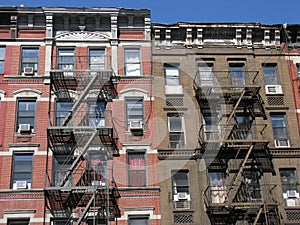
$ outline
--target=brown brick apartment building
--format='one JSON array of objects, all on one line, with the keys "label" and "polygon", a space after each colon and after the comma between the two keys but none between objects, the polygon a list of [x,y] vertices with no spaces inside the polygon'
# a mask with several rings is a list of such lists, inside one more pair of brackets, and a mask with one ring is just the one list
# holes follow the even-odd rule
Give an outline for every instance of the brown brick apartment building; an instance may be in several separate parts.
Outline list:
[{"label": "brown brick apartment building", "polygon": [[[292,90],[290,80],[298,77],[296,67],[299,57],[299,26],[268,25],[257,23],[190,23],[162,24],[156,23],[152,25],[153,39],[153,73],[155,78],[156,108],[156,117],[159,119],[157,137],[161,137],[158,141],[159,172],[161,188],[161,208],[165,209],[162,213],[162,224],[299,224],[299,168],[300,164],[299,153],[299,132],[297,118],[295,111],[298,107],[294,100],[294,94],[298,100],[298,86]],[[286,60],[294,60],[293,65]],[[286,34],[291,37],[286,40]]]},{"label": "brown brick apartment building", "polygon": [[15,7],[0,7],[0,97],[1,103],[0,132],[0,224],[119,224],[160,224],[160,199],[157,164],[158,160],[156,146],[154,141],[155,133],[153,93],[153,78],[151,68],[151,44],[150,11],[115,8]]}]

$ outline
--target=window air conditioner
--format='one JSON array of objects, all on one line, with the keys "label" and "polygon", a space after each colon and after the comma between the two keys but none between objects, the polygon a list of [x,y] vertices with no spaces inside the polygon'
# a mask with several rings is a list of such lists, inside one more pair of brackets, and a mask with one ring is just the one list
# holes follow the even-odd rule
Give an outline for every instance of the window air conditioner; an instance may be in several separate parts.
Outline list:
[{"label": "window air conditioner", "polygon": [[13,189],[27,189],[28,185],[27,187],[27,181],[16,181],[13,186]]},{"label": "window air conditioner", "polygon": [[185,200],[190,201],[190,195],[186,193],[182,192],[180,192],[175,195],[174,196],[174,201]]},{"label": "window air conditioner", "polygon": [[130,121],[129,128],[130,126],[130,130],[139,130],[143,129],[143,125],[142,121]]},{"label": "window air conditioner", "polygon": [[33,75],[34,74],[34,70],[33,67],[24,67],[23,72],[24,75]]},{"label": "window air conditioner", "polygon": [[266,94],[282,94],[282,89],[281,85],[267,85],[265,86]]},{"label": "window air conditioner", "polygon": [[31,131],[30,126],[30,124],[19,124],[19,126],[18,133],[27,132]]},{"label": "window air conditioner", "polygon": [[298,194],[296,190],[288,190],[287,193],[287,197],[290,198],[295,198],[299,197],[299,192]]}]

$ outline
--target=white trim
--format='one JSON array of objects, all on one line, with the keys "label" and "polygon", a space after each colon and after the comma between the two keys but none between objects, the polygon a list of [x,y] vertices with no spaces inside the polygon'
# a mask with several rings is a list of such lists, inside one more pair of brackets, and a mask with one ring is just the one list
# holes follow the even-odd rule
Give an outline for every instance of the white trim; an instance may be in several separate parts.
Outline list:
[{"label": "white trim", "polygon": [[29,97],[36,97],[38,101],[39,100],[40,100],[42,92],[38,90],[30,88],[26,88],[24,89],[20,89],[13,92],[13,94],[14,100],[15,100],[20,97],[24,98]]},{"label": "white trim", "polygon": [[0,98],[2,102],[5,97],[4,96],[6,92],[2,90],[0,90]]},{"label": "white trim", "polygon": [[134,97],[143,98],[145,100],[150,100],[150,98],[148,98],[148,92],[142,89],[134,88],[131,88],[127,89],[120,91],[119,98],[119,100],[125,100],[126,97],[136,98]]},{"label": "white trim", "polygon": [[133,209],[128,208],[124,208],[124,215],[117,219],[119,220],[123,220],[128,221],[129,217],[132,216],[139,216],[143,215],[144,216],[148,216],[149,218],[149,220],[160,219],[161,219],[161,215],[155,215],[154,212],[154,207],[142,207],[138,208],[131,208]]},{"label": "white trim", "polygon": [[[24,147],[26,146],[21,146],[19,147],[15,146],[13,147],[9,147],[9,150],[7,151],[0,152],[0,156],[12,156],[13,154],[13,152],[33,152],[34,155],[38,155],[45,156],[47,155],[47,151],[45,150],[42,151],[38,149],[41,147],[34,147],[30,146]],[[52,155],[52,151],[49,151],[48,155],[50,156]]]}]

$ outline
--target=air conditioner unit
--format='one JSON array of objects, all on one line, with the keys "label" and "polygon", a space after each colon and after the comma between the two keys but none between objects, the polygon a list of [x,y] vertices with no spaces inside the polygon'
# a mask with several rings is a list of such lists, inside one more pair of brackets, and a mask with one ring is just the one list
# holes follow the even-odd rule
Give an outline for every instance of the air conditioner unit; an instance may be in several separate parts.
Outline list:
[{"label": "air conditioner unit", "polygon": [[185,200],[190,201],[190,195],[184,192],[180,192],[175,195],[174,196],[174,201]]},{"label": "air conditioner unit", "polygon": [[13,189],[27,189],[28,185],[27,187],[27,181],[16,181],[13,186]]},{"label": "air conditioner unit", "polygon": [[296,190],[288,190],[287,193],[287,197],[290,198],[298,198],[299,196],[299,192],[298,194]]},{"label": "air conditioner unit", "polygon": [[18,133],[26,132],[30,132],[31,131],[30,126],[30,124],[19,124]]},{"label": "air conditioner unit", "polygon": [[286,199],[286,205],[289,207],[296,206],[296,203],[294,199]]},{"label": "air conditioner unit", "polygon": [[130,121],[129,128],[130,126],[130,130],[139,130],[143,129],[143,122],[141,121]]},{"label": "air conditioner unit", "polygon": [[92,182],[92,186],[100,186],[101,185],[101,181],[95,180],[93,181]]},{"label": "air conditioner unit", "polygon": [[33,75],[34,74],[34,70],[33,67],[24,67],[23,72],[24,75]]},{"label": "air conditioner unit", "polygon": [[281,85],[266,85],[265,88],[266,94],[282,94],[283,92],[282,93],[282,89]]}]

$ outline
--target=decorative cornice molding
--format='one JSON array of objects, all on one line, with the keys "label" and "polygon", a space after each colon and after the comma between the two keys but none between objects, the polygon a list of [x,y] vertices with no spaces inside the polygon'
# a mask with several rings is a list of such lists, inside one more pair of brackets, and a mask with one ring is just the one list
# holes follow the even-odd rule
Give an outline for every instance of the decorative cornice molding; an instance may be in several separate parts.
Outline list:
[{"label": "decorative cornice molding", "polygon": [[61,32],[56,35],[55,38],[57,41],[60,40],[65,40],[63,41],[70,40],[84,40],[82,41],[89,40],[98,40],[96,41],[103,40],[107,40],[110,38],[109,34],[101,32],[97,32],[81,31],[74,31],[72,32]]}]

